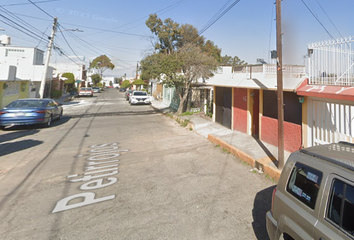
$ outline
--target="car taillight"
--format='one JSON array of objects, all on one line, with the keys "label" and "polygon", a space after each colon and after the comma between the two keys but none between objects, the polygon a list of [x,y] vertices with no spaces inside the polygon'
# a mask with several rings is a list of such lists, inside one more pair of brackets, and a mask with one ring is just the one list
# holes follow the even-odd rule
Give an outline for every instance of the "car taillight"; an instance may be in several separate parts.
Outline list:
[{"label": "car taillight", "polygon": [[8,113],[9,112],[4,111],[0,111],[0,115]]},{"label": "car taillight", "polygon": [[274,188],[272,196],[271,210],[272,215],[273,214],[273,210],[274,200],[276,192],[276,190],[278,189]]},{"label": "car taillight", "polygon": [[37,111],[34,112],[38,113],[46,113],[46,111],[44,110],[41,110]]}]

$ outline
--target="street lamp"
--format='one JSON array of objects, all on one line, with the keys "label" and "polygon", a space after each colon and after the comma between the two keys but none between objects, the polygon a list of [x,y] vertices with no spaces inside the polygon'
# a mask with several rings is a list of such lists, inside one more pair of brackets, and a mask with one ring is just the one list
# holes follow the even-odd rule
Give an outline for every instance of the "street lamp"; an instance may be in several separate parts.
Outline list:
[{"label": "street lamp", "polygon": [[[53,45],[55,33],[57,30],[57,18],[54,18],[54,21],[51,35],[49,39],[50,40],[49,43],[47,52],[46,61],[44,67],[44,72],[42,78],[39,92],[40,96],[40,98],[43,98],[44,96],[44,92],[46,80],[46,76],[48,71],[48,67],[51,54],[51,52]],[[65,29],[58,32],[69,31],[77,31],[82,32],[82,30],[76,29]]]}]

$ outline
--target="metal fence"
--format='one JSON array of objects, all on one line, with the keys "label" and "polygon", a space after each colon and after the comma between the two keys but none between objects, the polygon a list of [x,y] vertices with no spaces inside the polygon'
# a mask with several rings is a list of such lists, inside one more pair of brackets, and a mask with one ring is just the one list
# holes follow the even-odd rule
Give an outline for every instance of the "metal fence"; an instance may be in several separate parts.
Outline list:
[{"label": "metal fence", "polygon": [[345,38],[338,39],[309,44],[308,48],[309,62],[309,84],[327,85],[354,86],[354,51],[353,47],[354,37],[349,37]]}]

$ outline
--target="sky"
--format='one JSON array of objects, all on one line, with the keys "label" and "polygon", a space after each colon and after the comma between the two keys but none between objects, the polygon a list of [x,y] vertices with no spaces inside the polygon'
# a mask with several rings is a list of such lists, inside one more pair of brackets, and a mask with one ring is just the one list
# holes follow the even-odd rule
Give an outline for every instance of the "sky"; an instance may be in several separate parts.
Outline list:
[{"label": "sky", "polygon": [[[222,49],[221,55],[236,56],[250,64],[254,64],[260,58],[270,63],[270,51],[276,49],[276,29],[275,0],[139,0],[0,0],[0,29],[0,35],[7,35],[11,37],[11,45],[25,47],[35,47],[46,51],[54,17],[58,19],[59,27],[54,38],[55,49],[53,49],[50,61],[52,65],[65,62],[69,64],[89,64],[94,58],[104,54],[108,56],[116,66],[114,70],[104,72],[104,76],[111,76],[120,77],[126,74],[128,78],[134,76],[137,64],[153,49],[150,29],[144,24],[150,14],[156,13],[162,20],[169,18],[180,24],[191,24],[199,30],[207,29],[201,34],[206,38]],[[282,10],[283,58],[283,64],[305,65],[308,44],[344,37],[354,36],[354,24],[353,20],[354,0],[283,0],[281,4]],[[71,31],[77,28],[81,31]]]}]

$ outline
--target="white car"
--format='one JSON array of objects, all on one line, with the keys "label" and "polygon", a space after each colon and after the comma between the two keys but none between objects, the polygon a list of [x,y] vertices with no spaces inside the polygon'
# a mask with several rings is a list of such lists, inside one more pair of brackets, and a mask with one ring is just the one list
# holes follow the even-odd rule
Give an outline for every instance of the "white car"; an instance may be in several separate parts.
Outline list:
[{"label": "white car", "polygon": [[142,91],[133,91],[129,98],[129,102],[131,105],[134,104],[151,104],[150,98],[147,93],[148,92]]}]

